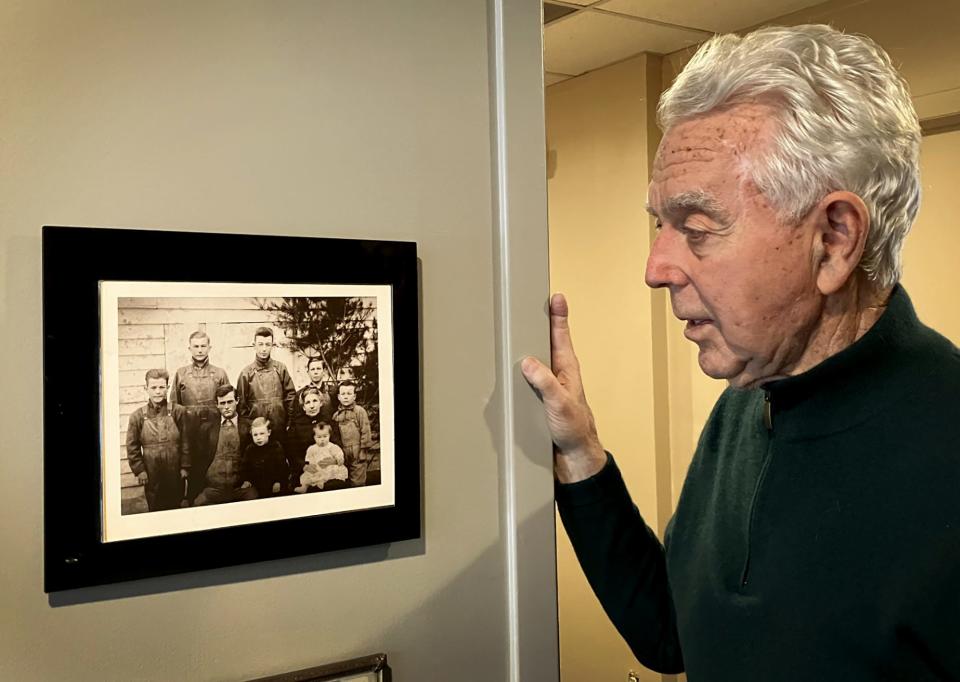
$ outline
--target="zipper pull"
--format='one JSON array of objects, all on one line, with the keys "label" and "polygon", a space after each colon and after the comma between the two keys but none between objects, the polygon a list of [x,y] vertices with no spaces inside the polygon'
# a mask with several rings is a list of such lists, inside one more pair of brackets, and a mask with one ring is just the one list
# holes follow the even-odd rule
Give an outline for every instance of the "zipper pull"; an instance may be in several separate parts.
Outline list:
[{"label": "zipper pull", "polygon": [[769,391],[764,390],[764,400],[763,419],[765,427],[768,431],[772,431],[773,427],[772,412],[772,408]]}]

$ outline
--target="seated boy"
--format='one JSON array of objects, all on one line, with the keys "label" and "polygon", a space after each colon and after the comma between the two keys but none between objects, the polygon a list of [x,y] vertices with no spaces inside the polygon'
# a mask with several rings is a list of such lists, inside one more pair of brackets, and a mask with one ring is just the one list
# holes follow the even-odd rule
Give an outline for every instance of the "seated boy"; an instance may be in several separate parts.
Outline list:
[{"label": "seated boy", "polygon": [[252,421],[250,429],[251,443],[245,447],[242,457],[244,471],[240,477],[253,483],[259,497],[268,497],[279,493],[288,476],[287,465],[282,446],[271,438],[270,423],[265,417],[258,417]]}]

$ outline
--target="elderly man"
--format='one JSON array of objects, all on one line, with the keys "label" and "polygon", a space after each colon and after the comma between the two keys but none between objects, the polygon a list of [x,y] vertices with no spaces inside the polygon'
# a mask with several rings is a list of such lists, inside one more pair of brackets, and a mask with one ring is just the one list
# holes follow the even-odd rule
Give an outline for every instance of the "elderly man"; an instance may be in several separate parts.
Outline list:
[{"label": "elderly man", "polygon": [[523,374],[542,397],[555,447],[558,507],[582,566],[605,609],[640,661],[657,671],[687,671],[690,681],[960,680],[960,355],[950,342],[920,323],[899,280],[901,244],[918,211],[920,130],[905,84],[884,52],[871,41],[822,26],[763,29],[744,37],[715,37],[701,48],[659,103],[663,131],[647,199],[659,232],[647,261],[646,283],[669,289],[674,314],[686,323],[685,336],[699,347],[699,363],[705,374],[728,381],[699,442],[663,546],[633,506],[612,457],[603,451],[582,387],[562,295],[551,299],[552,371],[531,357],[522,361]]}]

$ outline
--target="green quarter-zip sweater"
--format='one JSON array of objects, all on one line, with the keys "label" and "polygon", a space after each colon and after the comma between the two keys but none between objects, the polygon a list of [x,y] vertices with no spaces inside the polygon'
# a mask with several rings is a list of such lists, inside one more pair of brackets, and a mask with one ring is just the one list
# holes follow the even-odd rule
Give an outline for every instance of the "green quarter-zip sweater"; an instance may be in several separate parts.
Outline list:
[{"label": "green quarter-zip sweater", "polygon": [[642,664],[662,672],[686,671],[690,682],[823,682],[960,680],[960,352],[948,341],[919,322],[904,290],[897,286],[883,315],[859,341],[803,374],[749,390],[725,390],[703,431],[663,546],[632,503],[612,457],[602,471],[586,481],[557,486],[557,505],[582,567],[610,618]]}]

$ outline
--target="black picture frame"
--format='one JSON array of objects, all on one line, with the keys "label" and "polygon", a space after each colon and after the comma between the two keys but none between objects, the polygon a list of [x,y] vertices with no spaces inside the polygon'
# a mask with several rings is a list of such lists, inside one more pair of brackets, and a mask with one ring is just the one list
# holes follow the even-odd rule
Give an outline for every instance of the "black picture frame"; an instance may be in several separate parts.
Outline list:
[{"label": "black picture frame", "polygon": [[[418,538],[421,534],[420,396],[418,274],[416,243],[407,242],[103,228],[45,226],[42,231],[44,374],[44,591],[50,592]],[[100,294],[100,281],[118,281],[389,285],[392,297],[395,466],[395,505],[111,542],[102,542]],[[323,253],[322,276],[304,263]],[[297,265],[280,254],[296,254]]]}]

